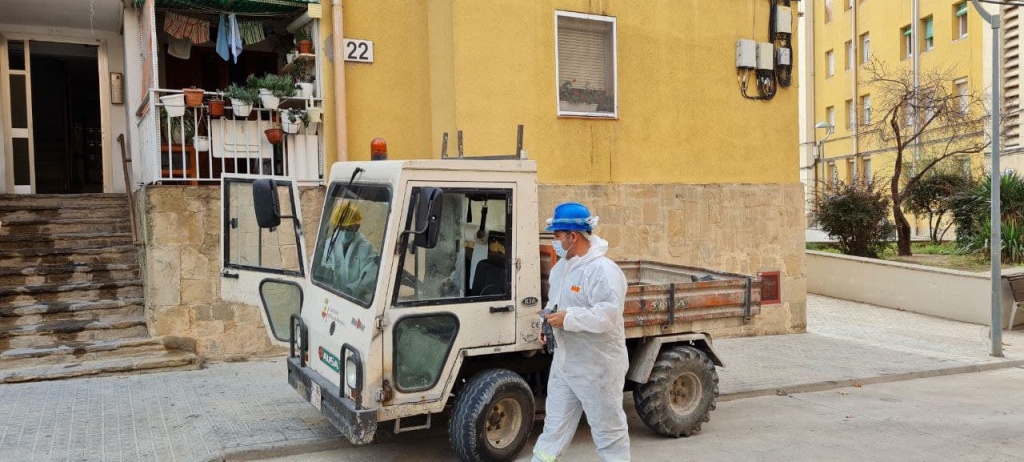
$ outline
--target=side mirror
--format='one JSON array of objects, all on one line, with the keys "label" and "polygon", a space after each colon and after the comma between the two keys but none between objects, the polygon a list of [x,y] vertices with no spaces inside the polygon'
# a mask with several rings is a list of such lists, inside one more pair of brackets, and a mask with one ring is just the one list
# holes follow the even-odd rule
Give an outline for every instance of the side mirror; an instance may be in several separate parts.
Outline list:
[{"label": "side mirror", "polygon": [[275,228],[279,226],[281,222],[280,203],[276,186],[274,180],[270,179],[261,179],[253,181],[253,199],[254,207],[257,223],[260,228]]},{"label": "side mirror", "polygon": [[439,188],[421,188],[419,192],[416,217],[416,227],[414,243],[417,247],[430,248],[436,247],[439,239],[440,223],[442,207],[442,203],[441,198],[443,190]]}]

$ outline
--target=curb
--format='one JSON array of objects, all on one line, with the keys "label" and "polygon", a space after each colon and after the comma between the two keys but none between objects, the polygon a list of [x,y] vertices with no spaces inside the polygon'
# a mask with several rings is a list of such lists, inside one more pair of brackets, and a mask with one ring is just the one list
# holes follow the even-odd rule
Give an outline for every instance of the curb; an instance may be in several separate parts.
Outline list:
[{"label": "curb", "polygon": [[743,390],[720,395],[717,401],[721,402],[756,397],[776,395],[781,396],[797,393],[807,393],[872,384],[885,383],[923,378],[982,372],[1024,366],[1024,360],[1011,360],[981,364],[975,364],[941,369],[927,370],[880,376],[875,376],[834,381],[826,381],[788,386],[753,389]]},{"label": "curb", "polygon": [[328,451],[352,447],[341,435],[333,438],[315,438],[287,441],[257,445],[234,451],[230,449],[223,449],[219,455],[208,457],[202,462],[236,462],[293,456],[303,454]]}]

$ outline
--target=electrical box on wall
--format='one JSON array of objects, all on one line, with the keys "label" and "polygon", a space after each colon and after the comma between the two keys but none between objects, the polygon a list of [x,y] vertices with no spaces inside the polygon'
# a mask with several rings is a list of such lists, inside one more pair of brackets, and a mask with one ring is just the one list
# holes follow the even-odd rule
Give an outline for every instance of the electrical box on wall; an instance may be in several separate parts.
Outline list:
[{"label": "electrical box on wall", "polygon": [[748,39],[740,39],[736,45],[736,67],[742,69],[752,69],[756,67],[757,61],[757,57],[756,42]]},{"label": "electrical box on wall", "polygon": [[789,66],[792,64],[791,59],[791,49],[784,47],[777,49],[777,61],[780,66]]},{"label": "electrical box on wall", "polygon": [[756,68],[759,70],[774,70],[774,47],[772,43],[757,43],[756,54]]},{"label": "electrical box on wall", "polygon": [[775,29],[777,33],[792,34],[792,7],[780,6],[776,6],[775,23]]}]

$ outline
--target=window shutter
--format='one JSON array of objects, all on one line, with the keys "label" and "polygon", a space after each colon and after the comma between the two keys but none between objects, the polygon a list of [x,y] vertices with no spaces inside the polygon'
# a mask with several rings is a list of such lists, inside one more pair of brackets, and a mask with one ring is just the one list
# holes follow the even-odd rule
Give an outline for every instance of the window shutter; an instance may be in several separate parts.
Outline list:
[{"label": "window shutter", "polygon": [[925,25],[925,39],[932,39],[933,37],[933,19],[930,18],[926,20]]},{"label": "window shutter", "polygon": [[558,34],[559,72],[560,83],[575,80],[572,87],[607,91],[609,87],[606,83],[607,62],[610,36],[610,25],[601,23],[573,18],[560,17]]},{"label": "window shutter", "polygon": [[912,31],[910,27],[908,27],[904,29],[903,35],[908,37],[912,35]]},{"label": "window shutter", "polygon": [[967,14],[968,8],[967,4],[968,3],[964,2],[959,5],[956,14],[957,17],[964,16]]}]

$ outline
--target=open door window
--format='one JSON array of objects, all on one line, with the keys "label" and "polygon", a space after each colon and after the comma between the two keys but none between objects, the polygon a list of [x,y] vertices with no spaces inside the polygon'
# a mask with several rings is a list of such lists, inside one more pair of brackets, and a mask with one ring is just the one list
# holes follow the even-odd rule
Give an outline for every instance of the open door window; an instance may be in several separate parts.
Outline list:
[{"label": "open door window", "polygon": [[289,321],[292,314],[298,314],[301,310],[307,270],[300,206],[294,180],[288,179],[269,179],[247,176],[226,176],[222,183],[222,251],[221,296],[224,300],[261,307],[264,321],[272,340],[283,343],[288,341]]}]

